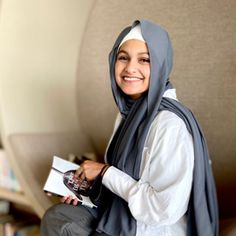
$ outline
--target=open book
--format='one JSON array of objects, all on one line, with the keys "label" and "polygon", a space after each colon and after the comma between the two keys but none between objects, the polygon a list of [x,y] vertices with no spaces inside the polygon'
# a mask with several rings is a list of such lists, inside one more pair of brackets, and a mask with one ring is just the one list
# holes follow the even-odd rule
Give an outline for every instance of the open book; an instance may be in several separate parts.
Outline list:
[{"label": "open book", "polygon": [[63,159],[56,156],[54,156],[52,166],[45,184],[43,188],[45,192],[51,193],[58,196],[67,196],[71,195],[78,199],[79,203],[83,205],[85,205],[92,208],[97,206],[90,200],[90,198],[79,193],[75,190],[77,190],[77,186],[73,181],[73,175],[75,171],[79,168],[79,165]]}]

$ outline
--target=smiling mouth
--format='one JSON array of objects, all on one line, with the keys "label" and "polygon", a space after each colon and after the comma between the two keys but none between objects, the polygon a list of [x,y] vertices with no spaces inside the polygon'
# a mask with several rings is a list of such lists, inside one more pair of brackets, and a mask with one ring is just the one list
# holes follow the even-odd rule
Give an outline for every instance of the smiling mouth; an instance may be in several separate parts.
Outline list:
[{"label": "smiling mouth", "polygon": [[144,80],[142,78],[132,77],[124,77],[126,76],[122,77],[124,81],[137,81]]}]

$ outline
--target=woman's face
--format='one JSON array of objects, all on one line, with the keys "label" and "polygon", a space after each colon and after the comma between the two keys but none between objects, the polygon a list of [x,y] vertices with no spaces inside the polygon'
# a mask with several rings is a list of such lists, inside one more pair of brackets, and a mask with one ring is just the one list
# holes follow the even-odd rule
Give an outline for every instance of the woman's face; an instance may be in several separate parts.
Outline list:
[{"label": "woman's face", "polygon": [[116,83],[125,94],[129,96],[133,99],[138,99],[144,92],[148,90],[149,86],[150,76],[150,62],[148,50],[145,42],[138,40],[128,40],[122,44],[119,50],[115,66],[115,75]]}]

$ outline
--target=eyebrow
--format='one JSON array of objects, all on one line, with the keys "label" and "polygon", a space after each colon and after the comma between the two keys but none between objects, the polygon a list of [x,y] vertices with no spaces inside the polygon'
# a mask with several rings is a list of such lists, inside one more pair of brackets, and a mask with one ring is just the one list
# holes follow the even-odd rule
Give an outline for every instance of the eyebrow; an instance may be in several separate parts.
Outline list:
[{"label": "eyebrow", "polygon": [[[124,50],[120,50],[117,55],[119,55],[121,53],[130,54],[128,52]],[[147,54],[149,57],[149,52],[139,52],[138,55]]]}]

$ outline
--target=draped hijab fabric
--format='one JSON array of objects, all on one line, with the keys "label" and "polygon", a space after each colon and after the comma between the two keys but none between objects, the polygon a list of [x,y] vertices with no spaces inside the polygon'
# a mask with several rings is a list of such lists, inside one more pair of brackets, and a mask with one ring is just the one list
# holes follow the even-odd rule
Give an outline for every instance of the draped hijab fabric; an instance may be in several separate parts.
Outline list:
[{"label": "draped hijab fabric", "polygon": [[[218,212],[216,195],[214,181],[210,164],[205,140],[197,121],[189,110],[178,102],[171,99],[163,98],[164,92],[172,86],[169,81],[169,77],[172,67],[172,62],[173,56],[171,43],[168,34],[162,27],[145,20],[135,21],[131,26],[124,29],[118,37],[109,55],[110,76],[113,95],[116,103],[122,116],[122,121],[111,142],[108,148],[107,155],[107,159],[108,163],[120,169],[138,181],[140,177],[140,167],[144,145],[150,127],[154,119],[161,110],[168,110],[178,115],[186,124],[186,126],[193,137],[194,149],[194,167],[193,184],[188,211],[188,220],[187,235],[195,236],[212,236],[218,234]],[[133,101],[120,90],[115,81],[115,66],[117,51],[121,41],[130,30],[138,24],[140,24],[142,35],[147,45],[150,59],[150,68],[151,68],[149,89],[142,97],[137,100]],[[97,229],[100,232],[104,232],[113,236],[129,236],[136,235],[136,221],[130,212],[128,207],[128,203],[116,195],[110,192],[108,197],[109,203],[100,220]]]}]

